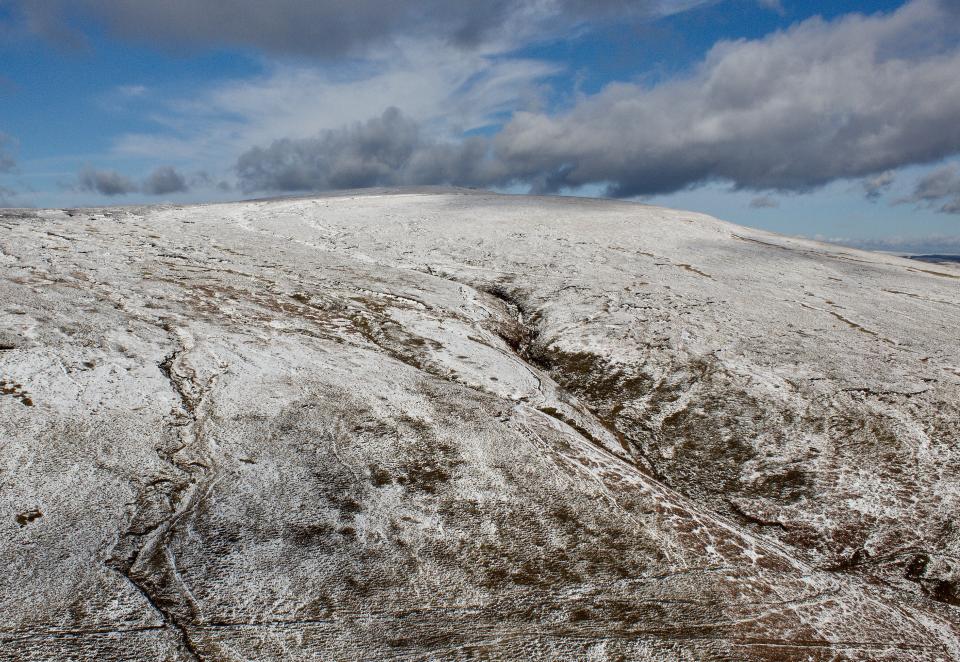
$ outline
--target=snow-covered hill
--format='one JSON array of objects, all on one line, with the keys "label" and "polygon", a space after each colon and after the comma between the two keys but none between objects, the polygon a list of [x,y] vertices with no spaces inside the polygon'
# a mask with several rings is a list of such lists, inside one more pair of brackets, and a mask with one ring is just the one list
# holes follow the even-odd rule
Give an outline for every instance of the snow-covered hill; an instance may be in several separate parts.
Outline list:
[{"label": "snow-covered hill", "polygon": [[620,202],[493,195],[462,191],[382,193],[183,207],[0,212],[0,563],[0,659],[143,659],[946,660],[960,655],[960,269],[781,237],[694,214]]}]

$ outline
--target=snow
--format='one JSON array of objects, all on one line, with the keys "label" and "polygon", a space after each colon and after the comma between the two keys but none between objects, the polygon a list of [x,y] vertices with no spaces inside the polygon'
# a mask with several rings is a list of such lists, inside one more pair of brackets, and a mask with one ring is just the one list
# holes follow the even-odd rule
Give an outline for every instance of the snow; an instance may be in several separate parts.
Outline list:
[{"label": "snow", "polygon": [[9,570],[0,581],[0,658],[19,659],[683,659],[949,659],[960,647],[960,541],[954,529],[960,494],[960,269],[774,235],[697,214],[621,202],[433,190],[352,194],[202,206],[0,212],[0,505],[0,559]]}]

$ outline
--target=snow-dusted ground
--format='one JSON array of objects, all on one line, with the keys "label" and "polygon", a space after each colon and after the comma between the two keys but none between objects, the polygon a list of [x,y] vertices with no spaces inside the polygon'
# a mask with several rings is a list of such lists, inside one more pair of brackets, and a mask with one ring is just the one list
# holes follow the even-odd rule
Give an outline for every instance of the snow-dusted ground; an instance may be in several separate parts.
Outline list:
[{"label": "snow-dusted ground", "polygon": [[960,269],[775,236],[695,214],[626,203],[451,192],[349,195],[204,206],[0,213],[0,563],[0,659],[382,659],[947,660],[960,655]]}]

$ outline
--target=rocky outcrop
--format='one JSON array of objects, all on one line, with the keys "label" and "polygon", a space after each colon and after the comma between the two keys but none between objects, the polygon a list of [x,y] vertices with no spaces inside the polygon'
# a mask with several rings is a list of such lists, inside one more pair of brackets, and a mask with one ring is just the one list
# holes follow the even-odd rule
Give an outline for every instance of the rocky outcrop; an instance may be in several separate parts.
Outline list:
[{"label": "rocky outcrop", "polygon": [[960,335],[960,270],[747,230],[701,215],[617,202],[453,192],[382,193],[200,206],[0,212],[0,561],[0,659],[359,659],[940,660],[960,658]]}]

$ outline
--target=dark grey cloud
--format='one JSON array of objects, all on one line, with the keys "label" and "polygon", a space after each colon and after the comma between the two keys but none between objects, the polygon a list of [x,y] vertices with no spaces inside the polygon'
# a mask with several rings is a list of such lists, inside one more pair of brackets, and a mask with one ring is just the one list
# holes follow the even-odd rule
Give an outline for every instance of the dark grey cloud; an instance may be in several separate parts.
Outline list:
[{"label": "dark grey cloud", "polygon": [[185,177],[174,168],[170,166],[164,166],[156,169],[144,180],[142,187],[142,191],[149,195],[168,195],[168,194],[185,192],[189,190],[189,186]]},{"label": "dark grey cloud", "polygon": [[0,131],[0,174],[14,172],[18,166],[13,153],[16,147],[16,142],[12,137]]},{"label": "dark grey cloud", "polygon": [[768,195],[754,197],[750,202],[749,207],[756,209],[762,209],[779,208],[779,202],[774,198]]},{"label": "dark grey cloud", "polygon": [[101,23],[117,35],[165,45],[226,46],[250,47],[271,52],[331,56],[354,52],[401,35],[434,35],[468,47],[509,30],[562,30],[577,22],[602,20],[615,16],[620,20],[639,19],[708,3],[714,0],[485,0],[408,0],[401,2],[369,0],[167,0],[19,0],[23,21],[32,29],[62,41],[69,32],[74,43],[83,37],[69,26],[91,21]]},{"label": "dark grey cloud", "polygon": [[492,165],[487,157],[487,142],[479,137],[454,144],[445,144],[426,139],[417,123],[406,117],[397,108],[388,108],[381,116],[337,130],[326,131],[314,138],[276,140],[267,148],[256,147],[239,156],[236,169],[243,191],[301,191],[398,185],[435,184],[491,184],[497,182],[497,173],[488,170]]},{"label": "dark grey cloud", "polygon": [[92,192],[111,197],[129,194],[139,191],[139,187],[131,180],[125,176],[115,171],[95,169],[91,166],[86,166],[78,173],[77,186],[82,191]]},{"label": "dark grey cloud", "polygon": [[394,184],[528,185],[535,192],[551,192],[591,185],[604,185],[609,195],[624,197],[666,193],[717,181],[730,183],[737,189],[803,193],[839,179],[863,179],[866,195],[879,195],[891,182],[888,172],[907,165],[933,163],[960,152],[960,84],[960,22],[952,21],[952,10],[933,0],[916,0],[890,15],[851,16],[832,22],[813,19],[760,40],[719,43],[689,77],[650,87],[615,83],[562,113],[517,112],[496,136],[453,144],[433,142],[413,122],[394,110],[370,121],[305,140],[282,139],[247,152],[238,160],[237,169],[243,190],[300,190]]},{"label": "dark grey cloud", "polygon": [[389,108],[379,117],[338,130],[325,131],[315,138],[297,140],[285,139],[275,141],[267,148],[254,148],[238,157],[237,170],[244,191],[263,190],[298,191],[319,189],[348,188],[394,184],[402,175],[420,142],[420,130],[416,123],[406,118],[396,108]]},{"label": "dark grey cloud", "polygon": [[900,203],[911,202],[936,209],[945,213],[960,214],[960,167],[954,163],[949,163],[938,168],[921,177],[917,182],[911,195],[896,202]]},{"label": "dark grey cloud", "polygon": [[128,176],[114,170],[106,170],[98,169],[90,165],[85,165],[78,174],[76,185],[77,189],[110,197],[126,195],[136,193],[157,196],[186,192],[190,190],[190,185],[186,177],[171,166],[162,166],[157,168],[152,172],[139,184]]},{"label": "dark grey cloud", "polygon": [[871,201],[875,201],[888,191],[896,179],[896,174],[892,171],[888,170],[871,177],[861,180],[860,184],[866,198]]}]

